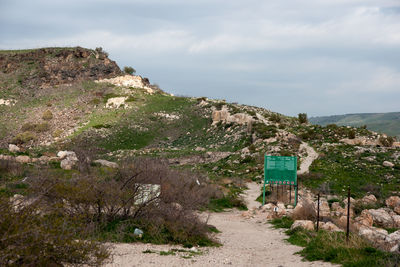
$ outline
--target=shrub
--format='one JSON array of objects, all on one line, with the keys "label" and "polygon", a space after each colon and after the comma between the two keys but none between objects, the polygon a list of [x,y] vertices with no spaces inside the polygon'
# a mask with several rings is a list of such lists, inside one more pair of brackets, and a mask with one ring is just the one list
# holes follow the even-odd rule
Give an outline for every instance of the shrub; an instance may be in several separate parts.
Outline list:
[{"label": "shrub", "polygon": [[355,139],[356,135],[356,131],[354,129],[350,129],[352,130],[349,130],[348,134],[348,138],[351,139]]},{"label": "shrub", "polygon": [[17,144],[23,144],[33,140],[36,140],[37,137],[36,136],[33,132],[29,131],[25,131],[27,132],[20,133],[15,136],[12,141],[12,143]]},{"label": "shrub", "polygon": [[56,129],[52,134],[53,138],[56,138],[61,136],[63,132],[61,129]]},{"label": "shrub", "polygon": [[386,137],[382,136],[379,138],[379,142],[385,147],[391,147],[393,145],[394,141],[395,141],[393,137],[390,136]]},{"label": "shrub", "polygon": [[40,132],[44,132],[48,131],[50,127],[48,123],[46,122],[37,124],[33,123],[26,123],[22,125],[21,130],[24,132],[28,131],[32,131],[40,133]]},{"label": "shrub", "polygon": [[274,125],[268,125],[268,126],[263,123],[253,123],[252,126],[252,132],[256,133],[259,137],[263,139],[267,139],[273,137],[275,137],[277,132],[277,127]]},{"label": "shrub", "polygon": [[6,198],[2,197],[0,200],[0,236],[1,240],[0,245],[0,266],[62,266],[65,264],[85,264],[93,266],[98,266],[107,258],[109,254],[104,246],[99,243],[85,239],[89,230],[87,225],[83,224],[79,218],[70,218],[60,217],[56,209],[44,214],[40,208],[38,199],[31,204],[25,204],[17,208]]},{"label": "shrub", "polygon": [[136,73],[136,71],[133,67],[127,66],[125,66],[123,70],[126,74],[134,75],[132,74]]},{"label": "shrub", "polygon": [[307,114],[305,113],[299,113],[298,115],[298,119],[301,124],[309,122],[308,121]]},{"label": "shrub", "polygon": [[271,121],[277,123],[281,122],[281,117],[280,115],[276,113],[272,113],[269,118],[270,120]]},{"label": "shrub", "polygon": [[47,110],[43,113],[42,118],[44,120],[49,120],[53,119],[53,115],[51,111],[49,110]]}]

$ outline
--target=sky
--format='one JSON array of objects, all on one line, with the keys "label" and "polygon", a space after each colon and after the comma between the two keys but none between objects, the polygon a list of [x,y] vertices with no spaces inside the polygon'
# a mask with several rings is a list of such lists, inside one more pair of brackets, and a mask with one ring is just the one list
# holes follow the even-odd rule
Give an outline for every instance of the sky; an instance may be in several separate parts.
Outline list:
[{"label": "sky", "polygon": [[167,92],[178,95],[199,97],[203,96],[262,107],[294,117],[299,113],[306,113],[310,116],[318,116],[351,113],[388,112],[400,111],[400,0],[195,0],[17,0],[0,0],[0,49],[20,49],[56,46],[80,46],[90,48],[102,47],[120,67],[131,66],[137,70],[137,74],[148,78]]}]

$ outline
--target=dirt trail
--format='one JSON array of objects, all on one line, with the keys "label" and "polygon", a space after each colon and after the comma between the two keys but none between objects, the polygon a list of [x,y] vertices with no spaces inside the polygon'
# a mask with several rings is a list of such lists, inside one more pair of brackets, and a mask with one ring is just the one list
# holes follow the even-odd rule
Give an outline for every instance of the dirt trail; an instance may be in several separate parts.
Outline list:
[{"label": "dirt trail", "polygon": [[311,165],[313,161],[317,159],[319,155],[318,154],[311,146],[306,143],[303,142],[300,146],[300,150],[303,149],[305,149],[307,153],[307,157],[303,159],[300,166],[300,170],[297,171],[297,174],[304,174],[309,172],[309,168]]},{"label": "dirt trail", "polygon": [[[183,254],[162,256],[157,253],[142,253],[146,250],[158,251],[168,251],[173,248],[180,248],[175,246],[143,244],[116,244],[113,250],[114,257],[112,263],[106,265],[107,267],[116,266],[222,266],[228,265],[233,266],[332,266],[331,264],[322,262],[304,262],[300,256],[293,254],[301,250],[301,248],[290,244],[285,240],[287,237],[282,230],[273,229],[264,219],[246,219],[242,216],[240,211],[234,210],[221,213],[212,213],[209,219],[209,223],[217,227],[221,232],[215,236],[223,246],[218,248],[197,248],[201,255],[196,255],[189,259],[182,258]],[[244,198],[250,208],[259,206],[255,199],[260,193],[260,189],[261,185],[254,183],[250,183],[246,192]]]}]

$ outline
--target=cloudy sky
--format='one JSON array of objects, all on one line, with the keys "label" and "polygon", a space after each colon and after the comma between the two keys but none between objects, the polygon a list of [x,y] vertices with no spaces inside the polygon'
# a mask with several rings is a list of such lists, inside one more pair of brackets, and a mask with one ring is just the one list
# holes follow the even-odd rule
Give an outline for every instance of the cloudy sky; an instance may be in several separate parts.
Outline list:
[{"label": "cloudy sky", "polygon": [[400,0],[183,0],[70,0],[66,1],[50,0],[0,0],[0,49],[35,48],[49,46],[64,46],[103,47],[120,66],[133,66],[140,75],[147,77],[166,91],[179,95],[192,96],[202,96],[264,107],[288,115],[306,112],[310,116],[365,112],[381,112],[400,111]]}]

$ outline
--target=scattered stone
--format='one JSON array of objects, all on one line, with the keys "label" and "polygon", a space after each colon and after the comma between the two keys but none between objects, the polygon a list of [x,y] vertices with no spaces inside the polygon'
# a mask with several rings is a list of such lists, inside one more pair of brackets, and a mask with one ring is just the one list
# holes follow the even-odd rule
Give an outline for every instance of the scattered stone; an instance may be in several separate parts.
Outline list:
[{"label": "scattered stone", "polygon": [[97,163],[103,166],[111,168],[117,168],[119,167],[117,163],[108,161],[107,160],[99,159],[97,160],[95,160],[94,163]]},{"label": "scattered stone", "polygon": [[205,151],[206,149],[201,147],[197,147],[196,146],[195,151]]},{"label": "scattered stone", "polygon": [[296,220],[292,225],[290,229],[292,230],[296,228],[302,228],[308,230],[314,230],[314,223],[312,221],[308,220]]},{"label": "scattered stone", "polygon": [[63,159],[69,157],[75,157],[76,159],[76,155],[75,152],[71,151],[60,151],[57,153],[57,157],[60,157],[58,158]]},{"label": "scattered stone", "polygon": [[20,148],[17,146],[13,144],[9,144],[8,150],[13,153],[20,152]]},{"label": "scattered stone", "polygon": [[386,161],[384,161],[382,165],[385,167],[394,167],[395,166],[392,162]]}]

